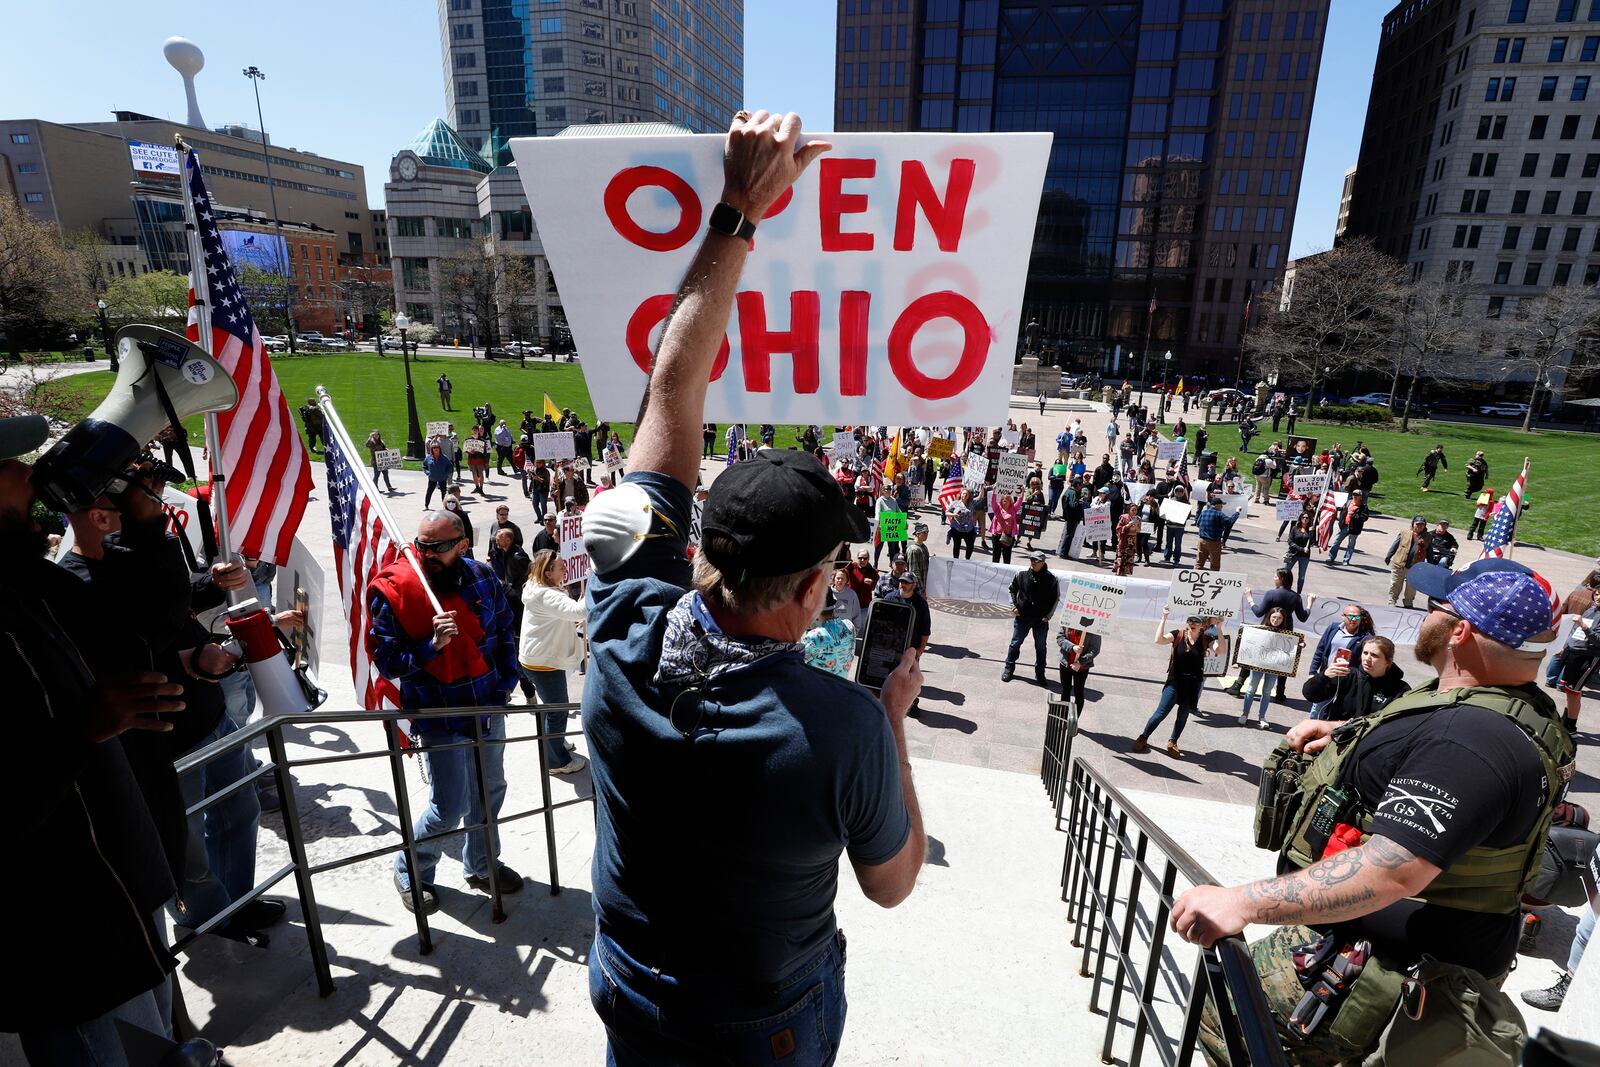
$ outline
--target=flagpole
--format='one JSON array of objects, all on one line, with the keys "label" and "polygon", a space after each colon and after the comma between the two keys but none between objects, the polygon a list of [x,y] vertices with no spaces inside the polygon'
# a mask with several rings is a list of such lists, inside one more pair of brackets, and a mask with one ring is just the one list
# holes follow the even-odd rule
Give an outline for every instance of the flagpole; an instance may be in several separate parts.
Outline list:
[{"label": "flagpole", "polygon": [[[194,291],[199,346],[209,355],[214,355],[210,292],[204,265],[205,261],[188,174],[189,156],[193,151],[178,134],[175,138],[177,148],[183,156],[182,189],[185,214],[185,229],[189,250],[191,285]],[[215,518],[219,561],[232,562],[234,555],[230,534],[220,433],[215,412],[204,414],[204,435],[210,477],[211,503]],[[252,598],[241,588],[226,593],[230,606]]]},{"label": "flagpole", "polygon": [[444,610],[432,588],[411,540],[398,537],[399,527],[385,505],[364,465],[356,458],[358,453],[335,408],[331,396],[324,386],[318,385],[316,389],[317,402],[325,417],[327,425],[334,430],[352,473],[368,498],[370,507],[374,509],[405,557],[410,563],[418,577],[436,615],[444,614]]},{"label": "flagpole", "polygon": [[1524,465],[1522,473],[1523,486],[1522,499],[1518,501],[1518,513],[1514,516],[1507,543],[1504,547],[1505,558],[1514,559],[1514,554],[1517,538],[1517,530],[1525,505],[1525,500],[1528,491],[1527,486],[1529,469],[1531,462],[1531,457],[1525,456]]}]

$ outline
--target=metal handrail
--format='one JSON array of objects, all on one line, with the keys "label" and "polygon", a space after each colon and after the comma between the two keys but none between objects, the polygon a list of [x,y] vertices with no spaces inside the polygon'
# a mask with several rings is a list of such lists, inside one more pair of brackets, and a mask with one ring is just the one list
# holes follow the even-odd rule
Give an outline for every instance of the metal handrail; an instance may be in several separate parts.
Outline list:
[{"label": "metal handrail", "polygon": [[[1164,1067],[1184,1067],[1193,1061],[1205,1007],[1209,1003],[1230,1064],[1275,1067],[1288,1064],[1266,998],[1243,939],[1235,935],[1201,951],[1192,974],[1186,977],[1166,949],[1166,933],[1179,878],[1193,886],[1218,884],[1185,849],[1151,821],[1098,771],[1078,756],[1056,802],[1059,829],[1066,799],[1066,846],[1061,879],[1062,894],[1073,927],[1072,946],[1083,950],[1078,974],[1093,978],[1089,1009],[1098,1012],[1102,985],[1110,985],[1102,1060],[1111,1063],[1124,991],[1134,996],[1137,1008],[1129,1067],[1138,1067],[1148,1039]],[[1157,986],[1169,986],[1184,1017],[1180,1034],[1170,1035],[1154,1008]],[[1153,915],[1146,916],[1139,903],[1147,883],[1155,888]],[[1061,753],[1059,731],[1065,722],[1047,726],[1047,751],[1053,740]],[[1139,948],[1149,949],[1141,960],[1134,957]],[[1115,973],[1107,976],[1107,962],[1114,964]]]},{"label": "metal handrail", "polygon": [[[266,716],[174,761],[180,776],[261,738],[267,741],[269,758],[252,772],[198,799],[185,813],[191,817],[271,774],[279,794],[289,861],[221,911],[173,942],[173,952],[187,952],[196,939],[223,926],[242,908],[292,874],[307,934],[309,951],[320,994],[327,997],[335,990],[312,880],[314,875],[404,851],[411,871],[418,870],[416,844],[461,834],[486,833],[490,856],[497,856],[500,825],[543,815],[551,896],[561,893],[553,813],[559,809],[593,801],[593,793],[558,802],[552,801],[545,748],[537,744],[541,805],[520,812],[497,816],[489,803],[483,763],[484,746],[537,742],[576,735],[582,730],[546,731],[541,726],[535,733],[487,739],[482,734],[484,715],[570,713],[580,705],[569,703],[506,706],[304,712]],[[307,859],[292,772],[298,768],[385,757],[390,765],[402,841],[312,865]],[[420,838],[416,838],[403,759],[408,752],[470,749],[484,820]],[[285,728],[374,721],[383,725],[386,745],[380,749],[290,760],[283,735]],[[402,746],[398,722],[470,718],[472,740],[418,748]],[[421,879],[411,878],[411,893],[420,953],[430,954],[434,945],[422,899]],[[504,922],[505,914],[498,879],[490,878],[493,923]]]}]

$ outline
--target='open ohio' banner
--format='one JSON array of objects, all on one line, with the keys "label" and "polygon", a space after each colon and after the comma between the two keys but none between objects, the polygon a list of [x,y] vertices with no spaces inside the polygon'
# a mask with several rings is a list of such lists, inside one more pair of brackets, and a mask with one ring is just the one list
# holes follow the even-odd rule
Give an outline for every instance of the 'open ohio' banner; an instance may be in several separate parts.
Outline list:
[{"label": "'open ohio' banner", "polygon": [[[724,343],[713,368],[706,418],[722,422],[930,425],[991,425],[1003,420],[1008,401],[1024,285],[1051,138],[1049,134],[846,134],[818,134],[834,144],[762,220],[740,282]],[[512,148],[599,418],[626,421],[636,416],[664,319],[723,187],[723,135],[517,138]]]}]

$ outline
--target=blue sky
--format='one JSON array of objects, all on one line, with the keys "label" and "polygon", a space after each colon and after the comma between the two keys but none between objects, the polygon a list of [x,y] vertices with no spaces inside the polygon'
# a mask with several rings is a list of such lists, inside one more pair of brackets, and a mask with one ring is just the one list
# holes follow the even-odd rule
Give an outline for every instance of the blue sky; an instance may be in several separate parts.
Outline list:
[{"label": "blue sky", "polygon": [[[0,24],[9,40],[41,42],[37,48],[13,48],[0,69],[0,117],[72,121],[109,120],[115,108],[180,119],[186,114],[180,80],[161,57],[161,43],[174,33],[190,37],[206,52],[207,65],[196,81],[200,103],[207,124],[256,123],[250,84],[239,72],[252,63],[267,73],[261,105],[275,142],[364,165],[371,204],[380,204],[390,156],[443,109],[437,4],[432,0],[280,0],[252,7],[230,8],[167,0],[82,0],[72,3],[10,5]],[[1344,169],[1356,162],[1381,17],[1390,5],[1372,0],[1338,0],[1333,8],[1306,158],[1292,251],[1293,256],[1331,245]],[[795,0],[746,0],[746,99],[749,106],[798,111],[814,130],[832,125],[834,41],[831,1],[803,0],[830,17],[795,19]]]}]

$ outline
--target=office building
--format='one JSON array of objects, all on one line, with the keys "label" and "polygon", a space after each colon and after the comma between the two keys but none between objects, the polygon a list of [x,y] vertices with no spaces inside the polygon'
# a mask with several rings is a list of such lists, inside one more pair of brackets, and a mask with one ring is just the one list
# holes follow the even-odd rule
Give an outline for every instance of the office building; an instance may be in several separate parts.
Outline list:
[{"label": "office building", "polygon": [[1159,375],[1171,350],[1171,372],[1234,377],[1245,310],[1253,295],[1278,284],[1286,264],[1330,0],[1090,0],[1070,5],[1042,5],[1011,0],[839,0],[835,127],[842,130],[1050,131],[1055,135],[1033,247],[1022,318],[1040,322],[1047,360],[1121,376]]},{"label": "office building", "polygon": [[725,130],[743,98],[743,5],[741,0],[558,0],[439,0],[446,115],[462,142],[499,167],[511,164],[509,141],[514,137],[550,135],[570,125],[666,121],[698,132]]},{"label": "office building", "polygon": [[387,211],[381,208],[371,210],[371,231],[373,243],[373,253],[374,265],[387,268],[390,258],[387,219]]},{"label": "office building", "polygon": [[1474,5],[1452,0],[1409,0],[1390,11],[1384,21],[1346,235],[1364,235],[1407,264],[1410,277],[1471,282],[1487,317],[1511,313],[1519,300],[1559,286],[1600,283],[1600,206],[1592,202],[1600,177],[1600,86],[1590,87],[1600,66],[1600,5],[1591,0],[1492,0]]},{"label": "office building", "polygon": [[1357,168],[1353,166],[1346,170],[1342,186],[1339,210],[1337,218],[1335,234],[1335,241],[1342,237],[1348,229]]}]

